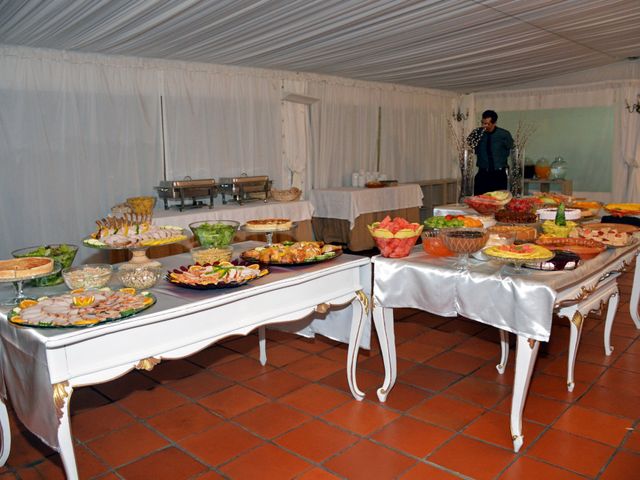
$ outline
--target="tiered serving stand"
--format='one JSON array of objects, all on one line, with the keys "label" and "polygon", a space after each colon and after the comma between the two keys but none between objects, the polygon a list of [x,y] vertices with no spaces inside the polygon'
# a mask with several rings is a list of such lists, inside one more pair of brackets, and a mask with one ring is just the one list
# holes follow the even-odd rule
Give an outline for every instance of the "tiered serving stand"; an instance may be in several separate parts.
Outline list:
[{"label": "tiered serving stand", "polygon": [[18,278],[6,278],[0,279],[0,283],[12,283],[15,289],[15,295],[13,298],[0,302],[0,305],[5,306],[13,306],[17,305],[22,301],[29,298],[23,292],[24,283],[32,280],[45,277],[59,273],[61,269],[61,265],[58,262],[54,262],[54,266],[52,271],[35,275]]}]

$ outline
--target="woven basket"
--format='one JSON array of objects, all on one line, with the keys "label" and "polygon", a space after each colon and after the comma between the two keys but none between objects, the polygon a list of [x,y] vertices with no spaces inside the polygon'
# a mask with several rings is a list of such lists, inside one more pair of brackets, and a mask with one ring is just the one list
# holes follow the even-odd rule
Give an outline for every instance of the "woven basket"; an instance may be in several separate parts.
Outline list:
[{"label": "woven basket", "polygon": [[295,201],[299,199],[303,191],[295,187],[293,187],[287,190],[277,190],[273,189],[270,191],[271,195],[274,200],[282,202],[286,202]]}]

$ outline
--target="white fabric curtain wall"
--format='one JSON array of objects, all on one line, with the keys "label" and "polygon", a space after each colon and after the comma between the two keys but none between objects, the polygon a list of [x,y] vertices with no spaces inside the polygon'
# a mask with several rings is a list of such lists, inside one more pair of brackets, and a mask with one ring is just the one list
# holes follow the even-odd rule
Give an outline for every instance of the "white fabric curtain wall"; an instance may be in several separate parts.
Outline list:
[{"label": "white fabric curtain wall", "polygon": [[390,178],[405,182],[455,177],[457,173],[454,153],[447,136],[447,120],[451,115],[453,101],[457,95],[440,95],[393,91],[384,91],[382,97],[380,171]]},{"label": "white fabric curtain wall", "polygon": [[312,135],[313,188],[337,187],[350,185],[352,172],[361,170],[374,172],[376,165],[376,147],[378,107],[380,103],[380,91],[375,88],[368,88],[321,81],[309,83],[309,96],[320,99],[311,107],[312,117],[311,125]]},{"label": "white fabric curtain wall", "polygon": [[[78,56],[67,53],[3,47],[0,51],[0,187],[0,258],[8,258],[13,249],[39,244],[64,242],[78,244],[83,236],[94,230],[94,220],[105,215],[111,206],[131,196],[154,194],[153,187],[161,176],[161,151],[160,120],[156,74],[132,61],[122,62],[115,60],[108,66],[102,63],[103,56],[84,55]],[[80,258],[94,252],[85,252],[81,248]]]},{"label": "white fabric curtain wall", "polygon": [[207,70],[205,65],[202,70],[172,69],[166,71],[163,97],[166,123],[165,131],[167,174],[168,179],[180,179],[188,175],[194,178],[214,178],[242,175],[268,175],[274,179],[281,179],[281,118],[280,81],[276,78],[254,77],[233,72],[225,73],[215,69]]}]

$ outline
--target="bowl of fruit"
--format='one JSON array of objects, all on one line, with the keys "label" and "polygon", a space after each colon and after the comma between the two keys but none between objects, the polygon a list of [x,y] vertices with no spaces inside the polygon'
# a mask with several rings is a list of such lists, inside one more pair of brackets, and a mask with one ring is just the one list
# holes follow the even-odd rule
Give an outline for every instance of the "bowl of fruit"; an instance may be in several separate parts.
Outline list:
[{"label": "bowl of fruit", "polygon": [[423,225],[416,223],[408,222],[405,218],[397,217],[392,220],[388,215],[380,222],[375,222],[368,226],[369,231],[373,238],[376,245],[384,257],[399,258],[408,256],[410,252],[423,230]]},{"label": "bowl of fruit", "polygon": [[512,197],[511,192],[502,190],[500,191],[488,192],[484,194],[465,198],[465,203],[482,215],[489,215],[493,214],[502,208],[511,201]]}]

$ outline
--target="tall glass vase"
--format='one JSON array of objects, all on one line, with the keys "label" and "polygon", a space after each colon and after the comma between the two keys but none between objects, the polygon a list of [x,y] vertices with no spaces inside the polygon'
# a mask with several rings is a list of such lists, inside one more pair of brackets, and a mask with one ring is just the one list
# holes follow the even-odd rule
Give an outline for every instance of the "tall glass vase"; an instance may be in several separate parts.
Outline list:
[{"label": "tall glass vase", "polygon": [[461,170],[460,189],[458,200],[459,203],[463,203],[465,198],[474,194],[474,166],[473,157],[469,149],[464,149],[459,159],[459,165]]},{"label": "tall glass vase", "polygon": [[509,171],[509,189],[513,197],[521,197],[523,193],[524,181],[523,175],[524,169],[524,151],[515,145],[511,152]]}]

